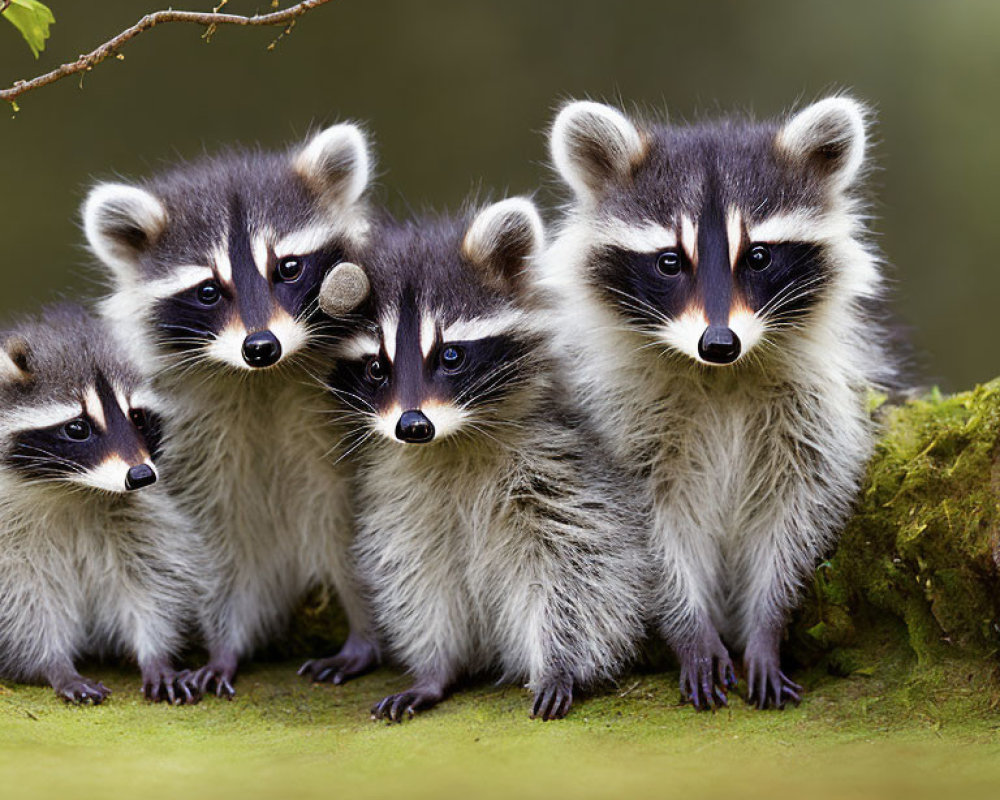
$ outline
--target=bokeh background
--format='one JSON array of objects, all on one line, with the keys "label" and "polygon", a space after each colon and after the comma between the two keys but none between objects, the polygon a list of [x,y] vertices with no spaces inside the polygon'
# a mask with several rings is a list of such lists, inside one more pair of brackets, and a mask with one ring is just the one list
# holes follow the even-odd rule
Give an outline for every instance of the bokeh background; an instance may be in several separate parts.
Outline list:
[{"label": "bokeh background", "polygon": [[[272,52],[265,49],[277,31],[226,28],[207,45],[195,26],[164,26],[129,44],[123,61],[108,61],[80,81],[73,78],[23,97],[18,115],[0,111],[0,317],[60,296],[77,296],[95,291],[94,271],[82,246],[77,210],[89,183],[98,177],[143,175],[171,160],[236,142],[281,146],[306,134],[313,126],[346,118],[365,120],[377,137],[382,186],[379,197],[394,208],[457,205],[470,191],[523,192],[541,188],[540,200],[555,200],[545,161],[544,131],[559,98],[585,96],[669,110],[672,116],[689,118],[735,108],[767,116],[835,89],[848,88],[878,107],[876,231],[897,276],[895,311],[911,332],[927,380],[953,390],[1000,375],[998,336],[1000,177],[1000,3],[995,0],[605,0],[339,0],[308,14]],[[0,81],[7,85],[83,53],[159,5],[155,0],[47,0],[57,19],[48,48],[37,63],[11,26],[0,24]],[[230,0],[227,11],[268,10],[269,0]],[[208,10],[213,0],[187,0],[179,6]]]}]

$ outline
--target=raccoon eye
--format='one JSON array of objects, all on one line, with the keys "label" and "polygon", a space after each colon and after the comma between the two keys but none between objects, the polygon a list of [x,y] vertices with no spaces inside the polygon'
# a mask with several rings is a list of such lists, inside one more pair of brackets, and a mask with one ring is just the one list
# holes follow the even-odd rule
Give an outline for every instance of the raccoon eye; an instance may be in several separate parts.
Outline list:
[{"label": "raccoon eye", "polygon": [[197,291],[197,296],[200,303],[207,306],[214,306],[221,298],[221,290],[218,284],[214,281],[208,281],[200,286]]},{"label": "raccoon eye", "polygon": [[302,274],[304,266],[300,259],[293,257],[288,257],[280,260],[277,265],[276,270],[276,275],[277,279],[283,282],[295,282]]},{"label": "raccoon eye", "polygon": [[379,357],[372,357],[367,363],[365,369],[365,373],[368,380],[376,384],[381,384],[388,380],[388,370],[386,366]]},{"label": "raccoon eye", "polygon": [[466,357],[465,351],[461,347],[455,346],[447,346],[441,351],[440,362],[443,368],[449,372],[454,372],[461,368],[465,361]]},{"label": "raccoon eye", "polygon": [[132,409],[129,413],[129,417],[134,426],[139,430],[142,430],[146,428],[148,420],[145,410],[141,409]]},{"label": "raccoon eye", "polygon": [[91,437],[92,431],[90,423],[86,420],[82,418],[70,421],[63,426],[63,432],[67,438],[76,441],[86,441]]},{"label": "raccoon eye", "polygon": [[771,250],[768,246],[761,244],[757,244],[750,248],[746,257],[747,264],[752,270],[759,271],[765,269],[770,265],[772,258]]},{"label": "raccoon eye", "polygon": [[656,266],[658,271],[665,276],[672,277],[678,275],[681,271],[682,263],[680,254],[675,250],[668,250],[660,254],[657,259]]}]

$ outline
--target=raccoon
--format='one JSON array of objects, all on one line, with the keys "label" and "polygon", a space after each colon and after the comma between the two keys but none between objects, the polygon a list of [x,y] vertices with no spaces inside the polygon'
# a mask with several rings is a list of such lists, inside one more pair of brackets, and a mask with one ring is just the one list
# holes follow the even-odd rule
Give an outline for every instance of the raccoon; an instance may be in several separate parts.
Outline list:
[{"label": "raccoon", "polygon": [[542,245],[543,225],[531,201],[515,197],[460,218],[423,219],[379,227],[363,257],[372,292],[356,336],[344,338],[329,385],[359,429],[358,533],[354,552],[384,643],[415,677],[412,688],[381,700],[372,710],[373,718],[397,721],[438,703],[462,675],[494,670],[505,680],[527,679],[534,696],[533,716],[546,720],[564,717],[578,688],[615,675],[632,654],[642,625],[641,529],[617,473],[607,468],[586,421],[568,401],[541,330],[527,266]]},{"label": "raccoon", "polygon": [[171,431],[164,444],[164,464],[175,477],[179,499],[192,511],[206,544],[216,584],[202,612],[210,662],[199,673],[199,687],[230,698],[239,660],[279,631],[295,605],[311,587],[335,588],[352,629],[344,647],[336,657],[308,663],[305,674],[337,683],[371,668],[378,658],[363,600],[356,590],[348,549],[353,536],[350,463],[336,458],[343,427],[316,425],[320,413],[330,410],[326,392],[311,373],[316,345],[335,334],[318,314],[316,298],[323,276],[366,238],[369,225],[364,194],[369,180],[370,158],[366,137],[356,125],[331,126],[288,153],[232,152],[186,165],[138,185],[104,184],[94,188],[84,207],[85,228],[92,250],[114,276],[114,289],[102,311],[134,345],[142,362],[150,366],[166,403]]},{"label": "raccoon", "polygon": [[124,653],[138,660],[147,699],[190,704],[199,699],[186,674],[174,670],[171,661],[201,586],[192,576],[191,561],[198,556],[198,542],[189,533],[190,525],[157,481],[156,455],[160,436],[159,400],[104,327],[77,305],[47,308],[39,319],[27,319],[0,333],[0,579],[0,676],[19,681],[47,681],[59,695],[73,702],[100,704],[111,692],[104,684],[81,676],[74,665],[78,656]]},{"label": "raccoon", "polygon": [[653,616],[680,659],[682,696],[699,708],[723,706],[737,681],[728,646],[743,654],[749,701],[764,709],[799,701],[802,689],[781,670],[779,650],[787,617],[816,563],[844,525],[874,440],[865,393],[891,377],[892,363],[873,304],[883,295],[880,258],[868,240],[862,192],[866,146],[866,109],[854,99],[837,95],[784,118],[766,123],[736,118],[685,126],[635,121],[614,108],[592,102],[569,102],[557,116],[549,139],[554,166],[574,195],[543,265],[543,282],[558,298],[557,335],[574,362],[574,387],[598,419],[606,441],[646,487],[655,503],[649,549],[658,574]]}]

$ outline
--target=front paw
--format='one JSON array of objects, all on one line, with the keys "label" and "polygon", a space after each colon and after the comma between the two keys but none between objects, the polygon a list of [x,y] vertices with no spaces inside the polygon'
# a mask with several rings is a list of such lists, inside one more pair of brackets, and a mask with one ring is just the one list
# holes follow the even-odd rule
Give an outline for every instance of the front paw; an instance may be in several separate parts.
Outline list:
[{"label": "front paw", "polygon": [[315,682],[328,682],[338,685],[368,672],[377,667],[379,659],[378,651],[374,644],[363,637],[351,634],[338,654],[332,657],[307,661],[298,671],[298,674]]},{"label": "front paw", "polygon": [[167,666],[157,665],[143,670],[143,678],[142,694],[145,699],[153,703],[166,702],[172,705],[192,705],[198,703],[202,696],[198,689],[194,674],[189,671],[178,672]]},{"label": "front paw", "polygon": [[760,709],[783,709],[789,701],[797,705],[801,702],[801,696],[804,691],[803,687],[790,680],[780,669],[780,658],[777,646],[757,646],[750,643],[744,657],[744,663],[748,684],[748,702]]},{"label": "front paw", "polygon": [[69,702],[80,704],[99,705],[113,692],[101,682],[85,678],[79,675],[75,675],[64,680],[52,683],[53,688],[58,696]]},{"label": "front paw", "polygon": [[200,696],[212,692],[218,697],[232,700],[235,695],[234,683],[237,670],[237,659],[233,657],[214,658],[205,666],[195,672],[190,676],[189,681]]},{"label": "front paw", "polygon": [[732,661],[724,645],[719,642],[715,648],[693,648],[680,653],[681,670],[680,677],[680,688],[682,696],[682,703],[690,703],[698,710],[713,710],[728,706],[728,692],[737,686],[737,681]]},{"label": "front paw", "polygon": [[572,705],[573,697],[573,680],[564,678],[545,683],[536,691],[531,715],[531,719],[539,719],[546,721],[561,719],[566,717]]},{"label": "front paw", "polygon": [[411,718],[419,711],[429,709],[438,703],[443,698],[443,692],[437,689],[415,686],[410,689],[401,693],[388,696],[374,706],[371,711],[372,721],[384,720],[398,723],[407,718]]}]

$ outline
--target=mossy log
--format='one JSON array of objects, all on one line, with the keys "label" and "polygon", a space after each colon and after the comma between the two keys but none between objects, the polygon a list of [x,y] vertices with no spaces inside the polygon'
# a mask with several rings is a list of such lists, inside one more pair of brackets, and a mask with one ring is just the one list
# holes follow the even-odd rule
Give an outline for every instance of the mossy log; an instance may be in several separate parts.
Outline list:
[{"label": "mossy log", "polygon": [[[820,665],[837,674],[865,673],[888,646],[903,649],[917,667],[933,667],[957,658],[967,663],[963,666],[991,677],[1000,664],[995,655],[1000,651],[1000,383],[1000,379],[969,392],[948,396],[935,394],[900,405],[883,404],[874,411],[884,428],[854,514],[834,553],[818,567],[790,630],[786,650],[802,667]],[[346,632],[336,604],[326,597],[314,596],[299,610],[291,636],[272,652],[279,657],[314,655],[330,649]]]}]

